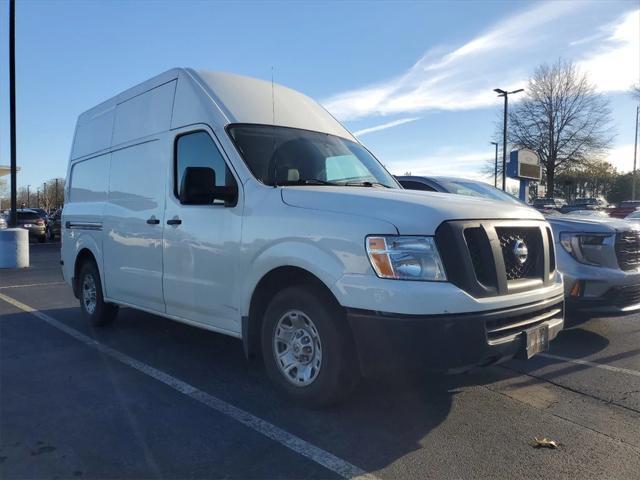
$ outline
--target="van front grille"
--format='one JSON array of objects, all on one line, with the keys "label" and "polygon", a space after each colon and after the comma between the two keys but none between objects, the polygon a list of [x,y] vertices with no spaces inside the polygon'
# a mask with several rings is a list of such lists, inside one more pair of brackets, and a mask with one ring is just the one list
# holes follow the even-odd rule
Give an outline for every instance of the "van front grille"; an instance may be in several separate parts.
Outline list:
[{"label": "van front grille", "polygon": [[436,240],[449,281],[475,297],[485,297],[525,291],[549,285],[555,281],[556,261],[552,234],[547,223],[540,220],[460,220],[443,222],[436,231]]},{"label": "van front grille", "polygon": [[[538,258],[542,251],[542,241],[540,232],[540,228],[521,228],[499,227],[496,230],[499,239],[504,261],[507,279],[512,280],[527,278],[534,278],[541,275],[536,275],[536,269],[538,262]],[[518,255],[515,250],[519,248],[521,252],[526,250],[526,254]]]}]

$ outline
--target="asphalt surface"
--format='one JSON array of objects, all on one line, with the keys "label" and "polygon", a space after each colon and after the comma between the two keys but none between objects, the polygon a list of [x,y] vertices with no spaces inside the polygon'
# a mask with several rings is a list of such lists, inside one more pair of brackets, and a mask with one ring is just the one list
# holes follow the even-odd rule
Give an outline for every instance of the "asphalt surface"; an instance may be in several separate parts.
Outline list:
[{"label": "asphalt surface", "polygon": [[[95,330],[84,323],[70,288],[61,281],[58,244],[31,245],[31,269],[0,271],[0,478],[343,478],[367,474],[379,478],[526,478],[627,479],[640,478],[640,316],[594,320],[561,333],[547,356],[509,363],[454,376],[406,375],[365,381],[345,404],[326,410],[307,410],[288,401],[275,392],[260,366],[246,363],[239,340],[197,329],[131,309],[123,309],[112,326]],[[534,437],[546,437],[561,443],[559,450],[533,448]]]}]

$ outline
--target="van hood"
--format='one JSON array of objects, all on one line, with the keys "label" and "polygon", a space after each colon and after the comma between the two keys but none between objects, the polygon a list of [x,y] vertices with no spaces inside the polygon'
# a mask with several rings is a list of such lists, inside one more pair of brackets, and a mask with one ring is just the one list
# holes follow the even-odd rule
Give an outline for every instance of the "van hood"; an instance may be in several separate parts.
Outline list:
[{"label": "van hood", "polygon": [[385,221],[394,225],[400,234],[423,235],[431,235],[442,222],[447,220],[486,219],[511,219],[544,220],[543,216],[537,211],[528,207],[498,201],[445,193],[416,191],[412,190],[365,187],[299,186],[282,188],[281,193],[283,202],[290,206],[315,210],[328,211],[372,218]]},{"label": "van hood", "polygon": [[639,226],[627,221],[617,218],[573,216],[568,214],[564,215],[550,215],[546,217],[554,232],[561,231],[566,231],[604,233],[608,233],[616,231],[621,231],[634,230],[640,228]]}]

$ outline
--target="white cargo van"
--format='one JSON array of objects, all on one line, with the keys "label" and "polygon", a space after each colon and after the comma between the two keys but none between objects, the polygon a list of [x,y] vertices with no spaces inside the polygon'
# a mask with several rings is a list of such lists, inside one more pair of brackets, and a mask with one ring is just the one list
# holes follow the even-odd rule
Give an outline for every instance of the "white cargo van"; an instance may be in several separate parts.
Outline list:
[{"label": "white cargo van", "polygon": [[540,214],[529,208],[442,194],[404,190],[367,149],[316,102],[293,90],[267,82],[229,74],[175,68],[130,89],[83,113],[78,120],[68,168],[62,239],[63,270],[88,320],[97,325],[110,323],[123,305],[242,339],[247,356],[261,355],[271,378],[290,395],[313,405],[333,402],[350,392],[359,377],[385,369],[430,368],[457,371],[520,355],[528,357],[544,349],[563,327],[563,291],[561,275],[556,271],[552,234]]}]

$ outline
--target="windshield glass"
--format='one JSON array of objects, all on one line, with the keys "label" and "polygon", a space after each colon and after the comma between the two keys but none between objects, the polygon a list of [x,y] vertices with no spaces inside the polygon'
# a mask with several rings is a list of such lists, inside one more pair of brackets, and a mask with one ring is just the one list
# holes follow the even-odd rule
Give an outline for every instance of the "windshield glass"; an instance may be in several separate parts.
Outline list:
[{"label": "windshield glass", "polygon": [[453,180],[439,179],[438,182],[445,188],[447,192],[461,195],[465,195],[500,201],[506,201],[519,204],[521,203],[519,200],[512,196],[487,184],[479,182],[458,180]]},{"label": "windshield glass", "polygon": [[243,124],[229,126],[228,131],[245,162],[255,177],[266,185],[320,185],[324,184],[346,186],[381,186],[391,188],[398,188],[396,181],[368,151],[357,143],[332,135],[285,127]]}]

